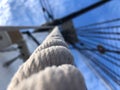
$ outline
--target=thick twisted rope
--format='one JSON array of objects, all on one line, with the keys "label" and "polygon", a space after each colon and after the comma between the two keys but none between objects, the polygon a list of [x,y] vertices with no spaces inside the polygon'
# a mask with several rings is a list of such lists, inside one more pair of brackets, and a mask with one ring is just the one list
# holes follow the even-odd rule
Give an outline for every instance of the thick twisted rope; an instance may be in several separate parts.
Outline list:
[{"label": "thick twisted rope", "polygon": [[46,37],[46,38],[42,43],[40,46],[38,46],[36,50],[35,50],[31,56],[32,58],[32,55],[33,55],[43,49],[48,48],[52,46],[63,46],[67,48],[68,48],[68,46],[64,40],[64,39],[59,31],[57,27]]},{"label": "thick twisted rope", "polygon": [[23,80],[23,82],[18,85],[18,86],[13,89],[14,90],[86,90],[86,88],[83,76],[82,75],[79,71],[79,70],[74,67],[74,66],[66,64],[67,65],[62,65],[57,67],[55,66],[49,67],[42,71],[38,73],[33,75],[27,79]]},{"label": "thick twisted rope", "polygon": [[25,79],[26,79],[32,75],[39,72],[40,71],[46,68],[46,67],[55,65],[58,66],[64,64],[73,64],[71,65],[75,64],[73,62],[73,58],[70,52],[67,48],[67,46],[62,36],[59,31],[58,31],[56,27],[51,33],[45,40],[33,53],[29,59],[23,64],[22,64],[16,73],[11,81],[9,86],[8,89],[9,90],[13,90],[13,88],[14,88],[21,82]]}]

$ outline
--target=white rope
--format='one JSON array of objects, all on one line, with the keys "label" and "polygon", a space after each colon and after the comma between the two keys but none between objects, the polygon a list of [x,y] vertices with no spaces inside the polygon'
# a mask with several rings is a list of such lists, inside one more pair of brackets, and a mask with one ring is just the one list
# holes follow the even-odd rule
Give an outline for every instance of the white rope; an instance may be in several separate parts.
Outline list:
[{"label": "white rope", "polygon": [[56,67],[56,66],[49,67],[42,71],[38,73],[33,75],[27,79],[23,80],[23,82],[22,82],[16,87],[11,90],[86,90],[86,88],[83,76],[82,75],[79,71],[80,70],[76,69],[74,66],[70,65],[66,65],[68,64],[60,66]]},{"label": "white rope", "polygon": [[31,57],[37,52],[38,52],[43,49],[53,46],[63,46],[67,48],[68,48],[68,46],[64,40],[64,39],[61,34],[58,30],[57,26],[47,37],[42,43],[41,45],[37,47],[37,48],[33,53],[31,56]]},{"label": "white rope", "polygon": [[8,89],[9,90],[13,90],[14,86],[15,87],[21,82],[25,79],[26,79],[32,75],[39,72],[39,71],[44,69],[45,68],[49,66],[55,65],[58,66],[64,64],[73,64],[71,65],[75,64],[73,62],[73,58],[70,52],[67,48],[67,46],[62,37],[62,36],[56,28],[55,31],[54,29],[52,33],[51,31],[51,33],[45,40],[35,51],[27,61],[22,65],[20,67],[16,73],[11,81],[9,86]]}]

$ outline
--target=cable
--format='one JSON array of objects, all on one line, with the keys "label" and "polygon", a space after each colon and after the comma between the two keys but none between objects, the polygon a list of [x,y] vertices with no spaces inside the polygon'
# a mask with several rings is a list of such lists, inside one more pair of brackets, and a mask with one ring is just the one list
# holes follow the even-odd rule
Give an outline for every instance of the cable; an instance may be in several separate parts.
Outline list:
[{"label": "cable", "polygon": [[120,38],[118,38],[112,37],[114,38],[103,36],[105,37],[101,36],[94,36],[90,35],[92,36],[88,35],[79,35],[83,37],[94,38],[100,39],[111,40],[120,41]]},{"label": "cable", "polygon": [[120,18],[117,18],[113,19],[100,22],[93,23],[88,25],[78,27],[80,28],[84,28],[94,26],[105,24],[115,22],[120,21]]},{"label": "cable", "polygon": [[[101,43],[112,48],[118,49],[119,51],[120,47],[117,47],[111,44],[107,43],[102,40],[98,41],[94,39],[90,39],[90,40],[95,41],[99,43]],[[85,44],[80,42],[80,46],[82,44],[83,47],[84,45]],[[81,41],[81,40],[80,39],[80,41]],[[78,43],[79,43],[79,42],[78,41]]]},{"label": "cable", "polygon": [[51,6],[49,1],[51,0],[45,0],[47,3],[49,10],[50,14],[53,16],[53,20],[54,20],[54,16]]},{"label": "cable", "polygon": [[117,28],[120,28],[120,25],[116,25],[118,26],[112,26],[102,27],[92,28],[80,29],[78,30],[81,30],[83,33],[83,29],[85,31],[89,31],[92,30],[90,31],[99,30],[103,30],[104,29],[105,30]]},{"label": "cable", "polygon": [[100,34],[98,35],[103,34],[109,34],[110,35],[111,34],[116,35],[120,35],[120,32],[105,32],[101,31],[91,32],[83,32],[85,31],[78,33],[80,34],[87,34],[85,35],[90,34]]},{"label": "cable", "polygon": [[[91,44],[92,46],[94,45],[94,46],[96,46],[95,44],[91,43],[90,42],[84,41],[84,47],[82,47],[83,49],[86,46],[86,47],[89,46],[88,48],[88,51],[94,52],[94,51],[98,51],[94,49],[92,50],[93,47],[91,47]],[[117,58],[114,56],[109,55],[109,53],[106,52],[106,53],[103,54],[100,57],[104,57],[105,58],[103,55],[106,55],[114,59],[114,61],[120,61],[120,58],[117,57]],[[120,64],[118,64],[118,62],[116,62],[116,64],[117,66],[120,66]],[[81,50],[81,51],[86,51],[81,49],[80,47],[79,50]],[[104,59],[107,60],[107,59]],[[109,59],[111,61],[110,59]],[[91,47],[91,48],[90,47]],[[90,48],[90,49],[89,49]]]},{"label": "cable", "polygon": [[[107,55],[108,57],[113,58],[115,61],[120,61],[120,58],[113,56],[110,53],[106,53],[102,55]],[[84,41],[84,45],[86,45],[86,44],[88,45],[86,41]],[[94,50],[91,50],[91,51],[98,51],[94,49]],[[81,50],[81,51],[87,51],[87,50]],[[93,44],[93,43],[89,43],[89,44]],[[116,47],[113,47],[117,49]],[[103,42],[102,44],[104,44]],[[83,47],[81,47],[82,49]],[[107,45],[108,46],[109,44]],[[79,42],[78,43],[79,43]],[[80,43],[81,44],[81,43]],[[118,50],[119,50],[119,49]],[[89,50],[88,50],[89,51]]]},{"label": "cable", "polygon": [[108,53],[113,53],[120,54],[120,51],[118,50],[113,50],[107,49],[102,46],[103,47],[103,51],[102,51],[97,47],[96,46],[98,46],[98,45],[91,42],[85,41],[84,39],[84,43],[87,42],[91,45],[92,44],[93,45],[97,48],[81,48],[81,50],[96,51],[99,51],[101,53],[110,52]]},{"label": "cable", "polygon": [[50,6],[50,4],[48,0],[43,0],[44,6],[46,7],[46,11],[48,15],[48,17],[52,20],[54,20],[54,18],[52,10]]},{"label": "cable", "polygon": [[[107,76],[108,75],[114,82],[115,80],[115,84],[116,82],[119,86],[120,84],[120,80],[119,82],[116,76],[120,77],[120,75],[119,75],[113,71],[110,71],[110,68],[107,67],[99,61],[98,60],[98,59],[93,56],[91,58],[91,55],[90,55],[86,53],[85,52],[85,56],[87,56],[90,60],[91,61],[96,64],[96,66],[100,68],[100,69],[104,71],[104,74],[105,72]],[[74,47],[73,45],[73,47],[81,52],[81,51],[78,47]],[[89,56],[88,57],[88,55],[89,55]],[[113,74],[113,72],[114,72],[114,73]]]},{"label": "cable", "polygon": [[31,37],[34,42],[39,46],[40,44],[37,39],[33,36],[31,32],[27,31],[23,33],[26,34],[30,37]]},{"label": "cable", "polygon": [[[47,9],[46,2],[44,0],[40,0],[40,2],[44,15],[45,18],[47,22],[49,22],[51,18],[52,21],[54,19],[52,15],[51,15]],[[45,14],[46,12],[47,16]]]},{"label": "cable", "polygon": [[47,20],[45,21],[49,21],[45,14],[46,10],[41,0],[39,0],[41,5],[44,16],[44,18]]}]

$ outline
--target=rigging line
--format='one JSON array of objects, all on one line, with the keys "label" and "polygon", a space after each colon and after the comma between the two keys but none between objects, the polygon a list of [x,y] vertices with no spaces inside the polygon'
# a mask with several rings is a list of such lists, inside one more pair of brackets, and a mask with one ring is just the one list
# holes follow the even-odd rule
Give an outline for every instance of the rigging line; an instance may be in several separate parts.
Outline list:
[{"label": "rigging line", "polygon": [[[116,77],[116,75],[118,75],[117,78],[118,76],[120,80],[120,78],[118,74],[115,74],[116,73],[113,69],[109,68],[108,66],[103,63],[103,64],[100,65],[103,65],[104,64],[105,67],[109,69],[108,70],[114,75],[114,73]],[[119,66],[118,67],[119,69],[120,66],[118,64],[110,61],[107,62],[109,62],[113,65]],[[99,57],[101,57],[100,55],[96,53],[93,54],[95,54]],[[100,63],[101,59],[100,61],[98,57],[97,59],[97,61]],[[102,57],[104,60],[107,58],[104,57]],[[107,61],[109,59],[106,60]],[[93,53],[93,52],[92,51],[92,53]]]},{"label": "rigging line", "polygon": [[115,38],[107,37],[95,36],[82,35],[79,36],[90,38],[96,38],[100,39],[111,40],[120,41],[120,38]]},{"label": "rigging line", "polygon": [[40,44],[37,39],[33,36],[31,32],[27,31],[23,33],[26,34],[30,37],[31,37],[34,42],[39,46]]},{"label": "rigging line", "polygon": [[81,34],[81,33],[77,35],[81,36],[85,36],[90,37],[100,38],[111,39],[116,40],[114,39],[118,40],[117,39],[119,40],[120,39],[119,37],[118,39],[119,35],[110,35],[98,34],[83,34],[85,33]]},{"label": "rigging line", "polygon": [[107,68],[104,66],[99,63],[101,62],[98,63],[94,58],[94,61],[92,57],[91,61],[92,59],[93,63],[97,64],[95,65],[101,68],[104,72],[104,74],[105,72],[107,76],[108,75],[116,84],[120,85],[120,80],[119,82],[118,78],[115,78],[117,77],[113,75],[109,70],[109,68]]},{"label": "rigging line", "polygon": [[[102,64],[100,68],[98,64],[97,67],[99,67],[103,72],[111,78],[112,75],[112,79],[115,83],[120,84],[120,82],[118,82],[118,79],[116,77],[114,78],[113,75],[110,74],[108,74],[108,71],[107,72],[102,70],[104,70],[103,68],[101,69],[102,66]],[[82,52],[84,56],[84,55],[87,56],[89,58],[93,59],[93,58],[91,58],[91,55],[88,54],[88,55],[86,55],[86,53]],[[97,63],[96,60],[94,61],[93,60],[91,61],[91,60],[87,60],[90,61],[91,63],[94,63],[95,66],[94,67],[96,66],[96,63]],[[94,68],[99,73],[100,72],[101,75],[101,72],[98,69]],[[109,79],[106,79],[107,81],[109,81]],[[93,62],[96,62],[96,63]],[[104,77],[103,75],[102,75]],[[89,56],[89,57],[88,56]],[[95,58],[94,59],[95,59]],[[99,63],[98,63],[99,64]],[[104,78],[103,78],[104,79]]]},{"label": "rigging line", "polygon": [[[102,55],[105,55],[112,58],[113,59],[117,61],[120,61],[120,58],[113,56],[108,53]],[[86,44],[91,43],[88,45],[94,44],[87,41],[85,41]],[[96,45],[95,44],[95,46],[96,46]]]},{"label": "rigging line", "polygon": [[[120,51],[115,50],[111,50],[104,48],[105,52],[113,53],[120,54]],[[99,51],[99,50],[93,47],[93,49],[92,49],[87,48],[89,49],[85,48],[87,49],[84,48],[80,50],[84,50],[95,51]],[[83,42],[87,42],[93,45],[97,46],[97,45],[91,42],[85,41]]]},{"label": "rigging line", "polygon": [[[88,56],[90,57],[88,58],[91,59],[90,58],[93,59],[93,56],[92,58],[90,54],[86,52],[82,52],[83,55]],[[95,63],[90,60],[87,60],[89,61],[93,63]],[[95,61],[97,61],[97,60],[94,56]],[[97,70],[96,70],[96,71],[100,72]],[[119,79],[115,80],[118,81],[118,80]],[[101,70],[103,71],[102,68]],[[105,74],[108,75],[110,74]],[[81,52],[80,50],[79,52]],[[96,69],[95,67],[94,69]],[[101,65],[101,67],[102,67],[102,66]]]},{"label": "rigging line", "polygon": [[[120,76],[116,73],[111,70],[110,70],[110,68],[107,67],[107,66],[105,66],[105,64],[101,64],[101,62],[100,61],[95,61],[100,64],[99,65],[104,66],[104,68],[108,69],[108,70],[114,77],[116,77],[116,79],[118,80],[117,78],[119,78],[120,79]],[[117,77],[116,76],[117,76]],[[119,81],[120,82],[120,81]]]},{"label": "rigging line", "polygon": [[49,10],[48,10],[51,15],[53,20],[54,20],[54,17],[53,12],[51,8],[51,6],[49,0],[43,0],[45,3],[47,8],[48,6]]},{"label": "rigging line", "polygon": [[113,56],[108,53],[104,54],[102,54],[113,59],[118,62],[119,60],[120,62],[120,58]]},{"label": "rigging line", "polygon": [[[96,69],[98,68],[94,68],[95,66],[95,64],[94,63],[89,61],[85,59],[84,60],[88,67],[90,67],[90,68],[93,72],[94,73],[98,76],[98,79],[100,75],[100,78],[106,83],[104,84],[108,84],[106,85],[113,90],[114,87],[110,85],[113,84],[107,80],[100,72],[100,71]],[[80,52],[79,49],[78,51]],[[84,54],[83,53],[83,55],[84,55]]]},{"label": "rigging line", "polygon": [[53,17],[54,20],[54,14],[52,9],[52,5],[51,7],[49,0],[47,0],[50,11]]},{"label": "rigging line", "polygon": [[[94,39],[90,39],[90,40],[95,41],[99,43],[101,43],[105,45],[109,46],[113,48],[120,49],[120,47],[117,47],[111,44],[109,44],[102,41],[104,40],[100,41],[102,40],[98,41]],[[90,38],[84,38],[88,40]]]},{"label": "rigging line", "polygon": [[[100,57],[114,65],[117,65],[115,66],[120,67],[120,64],[116,63],[112,60],[102,55],[99,54],[101,53],[98,53],[94,52],[94,54],[95,54]],[[93,53],[92,51],[91,52]]]},{"label": "rigging line", "polygon": [[81,11],[81,9],[64,17],[62,18],[57,19],[51,22],[46,23],[45,25],[58,25],[63,23],[69,20],[79,16],[86,13],[87,12],[96,8],[112,0],[102,0],[98,2],[91,5],[87,7],[82,9]]},{"label": "rigging line", "polygon": [[[119,67],[120,67],[120,64],[113,62],[114,61],[104,56],[103,55],[105,54],[101,55],[99,54],[101,53],[95,53],[99,50],[95,49],[91,49],[85,48],[87,49],[83,48],[83,49],[79,47],[79,50],[87,50],[91,52],[96,51],[93,53],[99,55],[99,57],[101,57],[105,60],[109,60],[107,61],[110,62],[110,63],[115,65]],[[78,47],[77,45],[76,47]]]},{"label": "rigging line", "polygon": [[120,28],[120,25],[116,25],[118,26],[112,26],[102,27],[92,28],[88,28],[84,29],[86,28],[82,29],[77,29],[81,31],[78,32],[85,30],[83,31],[87,31],[92,30],[90,31],[99,30],[103,30],[104,29],[105,30],[117,28]]},{"label": "rigging line", "polygon": [[[93,60],[93,57],[91,58],[91,54],[89,58],[89,60],[91,58],[91,59],[94,63],[97,64],[98,67],[100,67],[102,70],[107,69],[105,70],[106,75],[108,75],[109,77],[112,77],[113,80],[118,84],[120,84],[120,81],[118,82],[118,79],[116,78],[116,76],[120,77],[116,72],[112,71],[112,73],[111,73],[111,69],[107,67],[104,64],[101,64],[101,62],[100,61],[98,61],[98,59],[97,59],[94,56],[95,60]],[[79,48],[76,48],[77,50],[79,50]],[[84,55],[87,56],[87,54]],[[74,48],[76,47],[73,46]],[[100,65],[102,65],[100,66]],[[103,67],[105,67],[103,68]],[[98,65],[99,64],[99,65]],[[113,72],[114,72],[114,73]],[[114,76],[115,75],[115,76]],[[117,81],[117,82],[116,81]]]},{"label": "rigging line", "polygon": [[110,55],[112,54],[106,53],[106,57],[107,56],[114,59],[115,60],[119,60],[120,62],[120,58]]},{"label": "rigging line", "polygon": [[109,32],[97,31],[99,32],[95,31],[97,32],[81,32],[77,34],[111,34],[116,35],[120,35],[120,32]]},{"label": "rigging line", "polygon": [[[118,77],[120,79],[120,76],[118,74],[108,67],[109,67],[104,64],[105,64],[100,62],[99,59],[97,59],[95,56],[94,58],[96,58],[96,62],[99,63],[102,66],[105,67],[107,70],[109,70],[109,71],[113,76],[117,78]],[[89,55],[91,56],[90,54]],[[118,76],[116,77],[116,76]],[[86,54],[87,55],[87,54]],[[93,57],[92,58],[93,58]]]},{"label": "rigging line", "polygon": [[[110,53],[106,53],[105,55],[108,56],[114,59],[114,60],[117,60],[117,61],[120,60],[120,58],[113,56]],[[83,42],[87,44],[87,43],[90,43],[91,44],[90,42],[84,40],[85,42]],[[95,46],[97,45],[95,44]],[[115,46],[113,48],[115,47]],[[95,41],[95,40],[94,40]],[[81,43],[80,43],[81,44]],[[93,44],[93,43],[92,44]],[[103,43],[102,43],[103,44]],[[88,44],[89,45],[89,44]],[[119,48],[118,48],[119,49]]]},{"label": "rigging line", "polygon": [[[86,40],[84,40],[84,43],[87,43],[88,45],[92,45],[91,44],[97,47],[97,44],[94,43]],[[106,50],[105,47],[104,49]],[[81,39],[82,39],[82,38],[81,37]],[[98,43],[98,45],[99,45],[99,44]],[[93,48],[94,48],[94,47],[93,46]]]},{"label": "rigging line", "polygon": [[88,25],[78,27],[80,28],[84,28],[94,26],[105,24],[115,22],[120,21],[120,18],[116,18],[114,19],[108,20],[100,22],[90,24]]},{"label": "rigging line", "polygon": [[78,35],[80,35],[91,36],[95,37],[93,36],[101,36],[105,37],[103,36],[110,37],[114,37],[118,36],[118,38],[120,34],[116,34],[116,33],[112,35],[111,34],[113,33],[108,33],[104,35],[104,33],[100,34],[102,33],[78,33]]},{"label": "rigging line", "polygon": [[51,15],[51,14],[47,8],[47,3],[43,0],[41,0],[42,6],[45,14],[45,12],[46,12],[48,16],[49,19],[53,20],[53,18],[54,20],[53,15]]},{"label": "rigging line", "polygon": [[[46,12],[50,20],[51,19],[53,22],[54,18],[52,14],[48,9],[47,7],[48,5],[47,6],[48,3],[44,0],[43,1],[43,2],[46,8]],[[49,8],[50,8],[50,7],[49,6]]]},{"label": "rigging line", "polygon": [[[83,44],[81,45],[81,42],[78,42],[81,46],[85,46]],[[82,43],[84,43],[83,41]],[[103,46],[103,43],[102,44]],[[96,44],[95,45],[96,47]],[[114,48],[114,47],[113,46],[113,48]]]},{"label": "rigging line", "polygon": [[95,52],[95,54],[107,61],[114,65],[117,65],[115,66],[120,67],[120,63],[119,65],[118,63],[113,61],[113,60],[106,57],[107,56],[109,55],[104,56],[106,55],[102,56],[104,55],[100,55],[100,53]]},{"label": "rigging line", "polygon": [[86,34],[82,33],[84,34],[79,34],[79,36],[85,36],[89,37],[102,38],[115,39],[120,39],[119,36],[120,35],[112,35],[106,34],[108,35],[100,34],[91,34],[93,33],[89,34]]},{"label": "rigging line", "polygon": [[[116,50],[113,51],[111,50],[111,51],[107,50],[108,53],[115,53],[115,54],[118,54],[118,56],[120,51],[119,52],[116,52]],[[84,43],[87,43],[88,45],[91,45],[91,44],[97,46],[97,44],[95,44],[91,42],[88,42],[88,41],[84,41]],[[104,48],[104,51],[102,51],[102,53],[106,52],[106,49]],[[101,51],[98,49],[99,52],[101,53]],[[98,45],[100,45],[98,44]]]},{"label": "rigging line", "polygon": [[45,17],[46,21],[49,21],[48,17],[45,15],[46,9],[43,4],[42,0],[39,0],[41,5],[44,16],[44,19]]},{"label": "rigging line", "polygon": [[[99,50],[95,48],[80,48],[80,50],[84,50],[91,51],[98,51],[99,53]],[[120,51],[113,50],[105,49],[105,52],[116,53],[120,54]]]},{"label": "rigging line", "polygon": [[[79,36],[78,37],[80,40],[82,38],[83,40],[83,38],[90,41],[95,43],[95,40],[98,44],[100,40],[98,39],[100,38],[95,39],[97,38],[91,38]],[[98,41],[97,42],[97,40],[98,40]],[[106,44],[105,43],[105,45],[106,45]]]}]

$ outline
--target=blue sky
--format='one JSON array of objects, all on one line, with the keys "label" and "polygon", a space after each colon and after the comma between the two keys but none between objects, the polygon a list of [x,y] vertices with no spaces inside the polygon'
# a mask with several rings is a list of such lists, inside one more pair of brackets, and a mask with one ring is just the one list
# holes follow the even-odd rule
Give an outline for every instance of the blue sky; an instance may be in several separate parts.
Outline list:
[{"label": "blue sky", "polygon": [[[40,25],[45,22],[41,8],[39,0],[0,0],[0,25]],[[120,8],[118,8],[119,6],[119,0],[112,0],[111,2],[101,7],[91,11],[75,19],[74,18],[74,22],[76,26],[76,27],[81,26],[85,24],[87,24],[98,21],[101,21],[105,19],[110,19],[115,17],[119,17],[119,14]],[[64,16],[72,12],[79,10],[79,9],[89,5],[95,2],[100,1],[98,0],[48,0],[51,6],[51,8],[53,11],[53,13],[55,18],[59,18]]]}]

